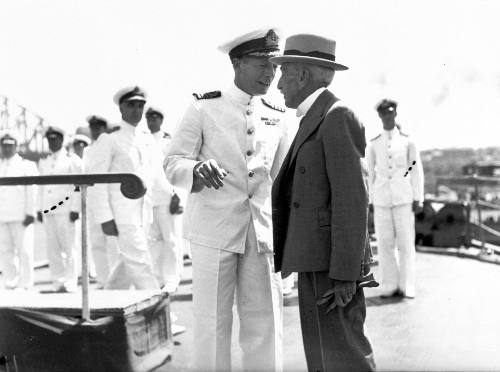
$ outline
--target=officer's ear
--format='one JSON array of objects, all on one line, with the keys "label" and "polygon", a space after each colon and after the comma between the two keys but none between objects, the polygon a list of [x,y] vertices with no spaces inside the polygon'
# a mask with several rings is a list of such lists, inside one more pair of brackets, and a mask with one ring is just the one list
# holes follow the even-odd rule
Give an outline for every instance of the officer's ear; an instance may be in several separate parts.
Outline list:
[{"label": "officer's ear", "polygon": [[242,59],[240,58],[232,58],[231,61],[234,71],[240,70],[239,69],[241,65]]}]

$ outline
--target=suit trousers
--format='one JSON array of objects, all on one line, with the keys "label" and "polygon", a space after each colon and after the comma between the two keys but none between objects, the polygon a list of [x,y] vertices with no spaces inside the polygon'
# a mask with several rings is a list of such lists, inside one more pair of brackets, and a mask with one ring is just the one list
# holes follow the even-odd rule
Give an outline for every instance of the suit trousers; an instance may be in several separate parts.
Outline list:
[{"label": "suit trousers", "polygon": [[168,205],[161,205],[153,207],[153,222],[149,230],[148,239],[148,243],[152,256],[154,273],[161,286],[165,284],[166,288],[173,289],[178,287],[180,283],[183,268],[182,235],[182,216],[170,214]]},{"label": "suit trousers", "polygon": [[408,296],[415,296],[415,226],[414,215],[411,204],[405,204],[392,207],[388,207],[374,206],[374,223],[378,244],[381,290],[388,293],[397,290],[398,288]]},{"label": "suit trousers", "polygon": [[358,289],[352,299],[346,307],[337,307],[328,314],[326,314],[327,305],[317,306],[316,302],[327,290],[332,288],[332,281],[328,276],[328,272],[298,272],[298,281],[299,307],[304,348],[309,372],[346,371],[375,371],[375,365],[373,351],[367,333],[365,324],[366,310],[364,293],[362,289]]},{"label": "suit trousers", "polygon": [[44,224],[46,233],[47,247],[47,254],[52,280],[56,289],[63,285],[69,288],[75,289],[77,284],[77,270],[75,257],[76,255],[74,243],[75,241],[75,225],[69,219],[69,213],[53,214],[44,215]]},{"label": "suit trousers", "polygon": [[252,223],[250,223],[244,254],[233,253],[192,243],[193,265],[194,352],[195,371],[231,371],[231,340],[233,317],[232,310],[236,295],[236,306],[240,321],[239,344],[243,353],[242,368],[246,371],[282,371],[282,320],[283,304],[280,274],[274,273],[272,253],[259,253]]},{"label": "suit trousers", "polygon": [[147,244],[145,229],[141,225],[127,224],[117,224],[118,234],[117,238],[119,250],[118,259],[111,270],[111,272],[105,285],[105,289],[129,289],[133,286],[137,289],[159,289],[159,285],[154,275],[151,257]]},{"label": "suit trousers", "polygon": [[27,234],[33,234],[33,226],[26,227],[19,221],[13,222],[0,222],[0,271],[2,271],[5,286],[8,288],[13,288],[17,287],[28,288],[33,286],[34,273],[33,250],[33,245],[28,243],[33,243],[33,239],[24,239]]}]

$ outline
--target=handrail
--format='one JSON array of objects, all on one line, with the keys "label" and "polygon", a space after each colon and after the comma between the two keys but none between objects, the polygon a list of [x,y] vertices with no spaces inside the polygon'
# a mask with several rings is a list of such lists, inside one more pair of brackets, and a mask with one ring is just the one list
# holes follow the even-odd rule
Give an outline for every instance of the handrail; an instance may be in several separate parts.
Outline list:
[{"label": "handrail", "polygon": [[27,185],[69,184],[93,186],[94,184],[109,183],[121,183],[120,190],[124,196],[130,199],[138,199],[145,195],[146,189],[142,180],[136,175],[129,173],[111,173],[107,174],[78,174],[56,175],[36,176],[14,177],[0,177],[0,186]]},{"label": "handrail", "polygon": [[138,176],[128,173],[111,173],[109,174],[80,174],[76,175],[72,174],[43,176],[9,177],[0,177],[0,186],[33,185],[64,184],[72,184],[79,187],[81,192],[81,215],[82,266],[82,319],[85,323],[91,321],[90,315],[89,294],[88,261],[87,234],[87,218],[86,214],[87,206],[87,187],[102,183],[120,183],[120,190],[123,195],[130,199],[138,199],[145,195],[146,189],[143,182]]}]

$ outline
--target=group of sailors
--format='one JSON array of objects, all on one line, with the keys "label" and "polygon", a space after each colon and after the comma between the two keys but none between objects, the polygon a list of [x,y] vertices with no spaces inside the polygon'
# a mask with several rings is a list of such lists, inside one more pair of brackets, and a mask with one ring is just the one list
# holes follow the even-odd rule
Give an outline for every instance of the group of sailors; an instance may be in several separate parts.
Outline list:
[{"label": "group of sailors", "polygon": [[[183,191],[172,187],[164,175],[163,162],[171,137],[163,128],[164,111],[160,108],[152,106],[145,107],[147,96],[144,90],[136,86],[124,88],[115,94],[114,101],[120,109],[123,120],[119,125],[111,126],[106,119],[98,115],[87,116],[88,128],[87,135],[82,132],[69,136],[61,127],[49,126],[44,133],[50,153],[47,157],[40,159],[37,166],[34,162],[24,159],[18,154],[19,136],[13,129],[0,132],[0,177],[15,177],[45,175],[61,175],[122,172],[139,174],[148,189],[145,197],[138,200],[127,199],[120,193],[119,184],[103,184],[88,188],[88,235],[91,276],[97,280],[97,288],[114,289],[161,289],[170,293],[176,291],[180,283],[183,267],[183,253],[189,252],[188,243],[182,239],[183,211],[187,196]],[[45,245],[53,289],[57,292],[71,292],[77,289],[80,264],[81,232],[81,198],[75,186],[70,184],[32,186],[0,186],[0,266],[3,287],[7,289],[32,289],[34,284],[34,250]],[[34,241],[32,223],[39,221],[46,243]],[[147,125],[135,127],[145,117]]]}]

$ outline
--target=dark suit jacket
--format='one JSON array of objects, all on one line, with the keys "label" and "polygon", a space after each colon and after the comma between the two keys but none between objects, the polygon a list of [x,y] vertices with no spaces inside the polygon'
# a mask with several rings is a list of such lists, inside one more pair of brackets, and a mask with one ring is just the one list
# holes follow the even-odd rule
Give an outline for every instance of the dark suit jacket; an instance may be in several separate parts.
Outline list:
[{"label": "dark suit jacket", "polygon": [[368,203],[366,169],[362,160],[366,144],[363,126],[350,108],[341,103],[330,91],[325,90],[315,101],[301,122],[298,132],[273,185],[272,192],[273,218],[273,231],[276,271],[299,272],[328,271],[330,278],[340,280],[360,280],[369,270],[370,251],[367,228]]}]

